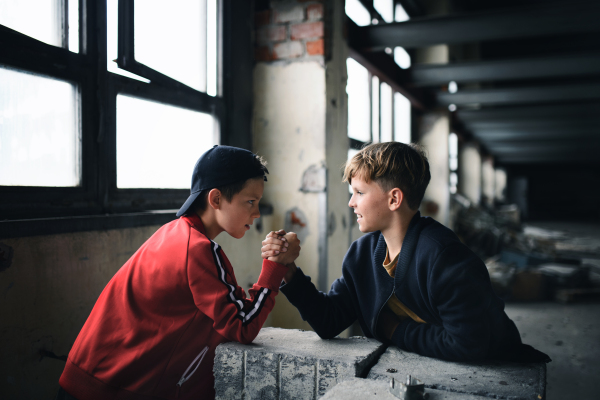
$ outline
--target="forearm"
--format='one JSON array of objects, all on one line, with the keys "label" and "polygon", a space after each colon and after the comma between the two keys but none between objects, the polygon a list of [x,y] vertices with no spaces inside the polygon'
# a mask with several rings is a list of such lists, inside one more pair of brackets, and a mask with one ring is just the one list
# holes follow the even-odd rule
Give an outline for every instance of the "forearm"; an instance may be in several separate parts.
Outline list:
[{"label": "forearm", "polygon": [[297,269],[292,280],[281,288],[282,293],[284,293],[288,299],[299,311],[303,319],[308,322],[315,331],[323,338],[331,338],[336,336],[349,326],[356,318],[355,313],[341,283],[332,285],[332,289],[328,294],[318,291],[308,276],[304,275],[301,269]]}]

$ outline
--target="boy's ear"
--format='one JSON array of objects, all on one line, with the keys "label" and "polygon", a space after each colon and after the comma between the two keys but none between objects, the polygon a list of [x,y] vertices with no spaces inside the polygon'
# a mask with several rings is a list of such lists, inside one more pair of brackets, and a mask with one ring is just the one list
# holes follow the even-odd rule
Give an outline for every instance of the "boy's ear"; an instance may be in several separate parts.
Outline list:
[{"label": "boy's ear", "polygon": [[221,193],[220,190],[215,188],[215,189],[210,190],[209,194],[208,195],[207,202],[209,206],[216,210],[220,208],[223,198]]},{"label": "boy's ear", "polygon": [[394,188],[388,192],[389,194],[388,203],[389,201],[389,207],[391,211],[395,211],[395,210],[399,209],[404,199],[404,195],[402,191],[398,188]]}]

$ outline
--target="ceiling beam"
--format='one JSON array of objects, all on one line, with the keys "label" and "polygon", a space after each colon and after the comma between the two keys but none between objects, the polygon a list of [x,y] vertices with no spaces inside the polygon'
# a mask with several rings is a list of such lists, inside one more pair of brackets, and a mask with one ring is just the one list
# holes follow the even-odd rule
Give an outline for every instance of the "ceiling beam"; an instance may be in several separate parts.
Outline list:
[{"label": "ceiling beam", "polygon": [[578,54],[553,57],[491,61],[470,62],[441,65],[417,65],[409,69],[410,80],[414,85],[423,86],[444,85],[451,81],[459,83],[486,81],[514,80],[584,76],[589,75],[600,75],[600,54]]},{"label": "ceiling beam", "polygon": [[472,104],[489,105],[500,105],[521,104],[544,103],[577,101],[594,100],[600,100],[600,83],[593,82],[591,83],[565,84],[549,86],[489,89],[475,90],[466,90],[455,93],[438,93],[437,96],[438,103],[445,105],[455,104],[456,105],[468,105]]},{"label": "ceiling beam", "polygon": [[471,110],[467,109],[461,109],[456,112],[457,119],[465,123],[481,121],[481,122],[494,121],[533,121],[546,120],[550,121],[568,119],[577,119],[582,118],[591,119],[600,117],[600,102],[593,102],[591,103],[563,104],[556,104],[514,107],[490,108],[475,109]]},{"label": "ceiling beam", "polygon": [[440,44],[450,44],[521,38],[534,36],[559,35],[578,33],[590,33],[599,31],[600,2],[575,1],[558,3],[541,3],[535,6],[498,10],[490,12],[461,14],[426,18],[416,18],[409,21],[360,27],[349,27],[349,44],[352,48],[373,51],[377,51],[398,46],[407,48],[424,47]]}]

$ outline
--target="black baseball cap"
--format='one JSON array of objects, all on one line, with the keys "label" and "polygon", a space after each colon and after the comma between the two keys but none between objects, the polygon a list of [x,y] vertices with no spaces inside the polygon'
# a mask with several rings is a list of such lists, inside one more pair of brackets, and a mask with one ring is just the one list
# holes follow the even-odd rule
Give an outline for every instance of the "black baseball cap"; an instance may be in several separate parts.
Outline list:
[{"label": "black baseball cap", "polygon": [[262,176],[266,182],[265,170],[261,169],[261,164],[256,162],[256,155],[250,151],[240,148],[221,145],[216,145],[203,154],[199,158],[195,165],[192,177],[191,188],[191,194],[177,213],[177,218],[186,213],[203,190],[219,187],[253,178]]}]

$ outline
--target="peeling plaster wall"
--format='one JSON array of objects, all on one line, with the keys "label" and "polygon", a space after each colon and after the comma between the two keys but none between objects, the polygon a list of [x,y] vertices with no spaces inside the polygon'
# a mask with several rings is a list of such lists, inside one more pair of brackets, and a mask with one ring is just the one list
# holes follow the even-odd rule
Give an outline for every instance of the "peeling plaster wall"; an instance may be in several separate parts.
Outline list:
[{"label": "peeling plaster wall", "polygon": [[440,112],[438,113],[431,113],[424,116],[421,122],[420,131],[420,143],[425,149],[428,157],[431,175],[431,180],[425,193],[423,202],[421,208],[421,214],[432,217],[443,224],[448,225],[449,221],[449,151],[448,147],[449,129],[449,120],[447,112]]},{"label": "peeling plaster wall", "polygon": [[2,243],[14,248],[14,258],[11,266],[0,274],[0,348],[0,399],[53,399],[58,389],[58,380],[64,367],[64,361],[40,357],[40,350],[50,351],[59,356],[67,354],[102,290],[115,273],[140,246],[157,230],[158,226],[139,228],[88,232],[10,239],[3,239]]},{"label": "peeling plaster wall", "polygon": [[[308,237],[301,244],[302,250],[296,264],[302,268],[315,282],[318,276],[318,213],[318,193],[304,193],[300,191],[303,173],[312,165],[320,165],[326,161],[325,140],[325,123],[326,95],[325,68],[318,62],[312,61],[285,63],[257,63],[254,72],[254,97],[253,150],[267,159],[270,173],[269,180],[265,186],[263,201],[273,206],[272,225],[274,229],[284,227],[284,217],[287,210],[297,207],[307,216]],[[280,294],[269,322],[273,326],[311,329],[300,318],[298,311]]]}]

